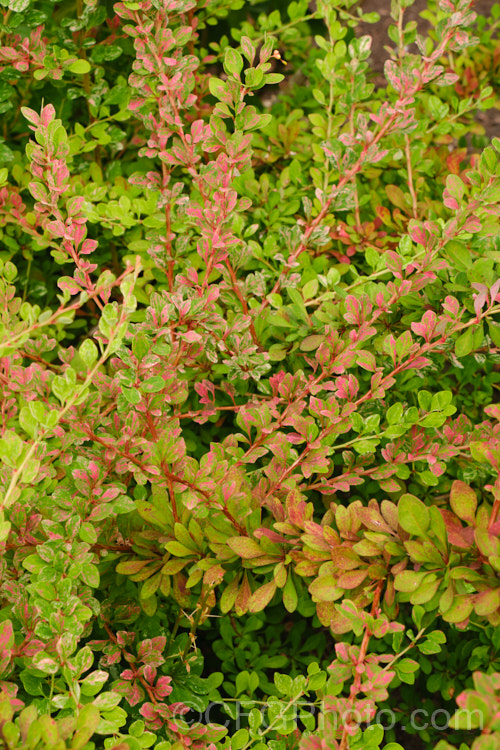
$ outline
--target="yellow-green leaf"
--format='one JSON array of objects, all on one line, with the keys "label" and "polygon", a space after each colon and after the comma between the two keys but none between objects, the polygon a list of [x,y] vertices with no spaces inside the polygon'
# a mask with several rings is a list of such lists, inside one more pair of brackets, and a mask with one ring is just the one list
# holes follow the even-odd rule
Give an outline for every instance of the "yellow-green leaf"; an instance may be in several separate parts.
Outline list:
[{"label": "yellow-green leaf", "polygon": [[89,62],[85,60],[81,59],[72,63],[69,67],[69,71],[78,75],[83,75],[87,73],[91,70],[91,66]]}]

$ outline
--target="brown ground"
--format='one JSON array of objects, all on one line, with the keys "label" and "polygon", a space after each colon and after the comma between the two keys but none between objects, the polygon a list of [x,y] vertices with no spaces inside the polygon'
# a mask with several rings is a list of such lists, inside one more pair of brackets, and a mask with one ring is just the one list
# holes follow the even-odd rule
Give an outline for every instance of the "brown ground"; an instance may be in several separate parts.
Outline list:
[{"label": "brown ground", "polygon": [[[385,45],[391,44],[387,32],[389,25],[394,22],[390,16],[390,0],[365,0],[362,4],[364,12],[377,12],[380,16],[380,21],[375,24],[359,24],[357,31],[360,35],[368,34],[373,37],[372,49],[376,52],[372,61],[374,71],[381,73],[388,56],[384,49]],[[420,33],[425,35],[429,27],[428,22],[420,17],[420,13],[427,8],[427,0],[416,0],[413,5],[406,9],[404,14],[405,22],[416,21]],[[479,15],[490,16],[491,7],[499,0],[478,0],[474,5],[475,12]]]},{"label": "brown ground", "polygon": [[[364,0],[362,9],[366,12],[377,12],[380,16],[380,21],[375,24],[359,24],[356,31],[358,35],[369,34],[373,39],[372,49],[373,51],[371,65],[374,72],[382,76],[384,65],[388,55],[383,46],[392,45],[386,31],[390,24],[395,22],[390,18],[390,0]],[[478,113],[477,118],[483,125],[489,137],[500,137],[500,110],[493,109],[487,112]],[[427,0],[416,0],[414,4],[405,10],[405,21],[417,21],[419,32],[425,35],[429,26],[427,21],[419,17],[420,12],[427,8]],[[475,12],[479,15],[490,16],[491,7],[499,0],[477,0],[474,6]],[[380,83],[385,80],[381,76]]]},{"label": "brown ground", "polygon": [[[364,0],[363,7],[365,12],[378,12],[381,20],[375,24],[360,24],[355,31],[359,35],[368,34],[373,37],[371,66],[372,70],[380,76],[379,81],[375,80],[375,84],[384,84],[385,80],[382,75],[385,61],[389,57],[383,46],[392,45],[387,34],[388,27],[393,21],[390,16],[390,0]],[[477,118],[484,126],[486,133],[489,137],[500,137],[500,111],[495,108],[486,112],[477,113]],[[419,17],[419,13],[427,7],[427,0],[417,0],[414,4],[405,11],[405,17],[407,21],[417,20],[419,32],[425,35],[429,26],[427,21]],[[418,735],[411,735],[401,732],[397,739],[402,743],[406,750],[423,750],[426,746]],[[497,0],[478,0],[474,7],[476,13],[490,16],[490,9]]]}]

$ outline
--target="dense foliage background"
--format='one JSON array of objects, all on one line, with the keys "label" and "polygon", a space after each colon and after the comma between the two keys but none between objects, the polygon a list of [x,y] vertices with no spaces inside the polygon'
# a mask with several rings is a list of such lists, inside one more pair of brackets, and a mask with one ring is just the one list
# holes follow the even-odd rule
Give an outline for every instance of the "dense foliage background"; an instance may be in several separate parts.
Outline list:
[{"label": "dense foliage background", "polygon": [[371,38],[359,30],[378,20],[351,0],[253,0],[64,0],[0,0],[0,500],[0,745],[10,750],[141,750],[363,750],[414,748],[497,750],[500,740],[500,243],[500,140],[483,128],[499,101],[500,5],[492,5],[490,17],[475,15],[471,0],[430,0],[422,16],[430,30],[424,37],[406,16],[413,0],[392,0],[383,81],[370,70]]}]

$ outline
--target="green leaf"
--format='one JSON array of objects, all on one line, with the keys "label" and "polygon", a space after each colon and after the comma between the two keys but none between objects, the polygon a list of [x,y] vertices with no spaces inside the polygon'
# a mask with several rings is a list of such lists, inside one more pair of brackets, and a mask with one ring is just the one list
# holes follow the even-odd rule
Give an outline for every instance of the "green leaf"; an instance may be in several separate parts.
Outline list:
[{"label": "green leaf", "polygon": [[381,725],[377,724],[371,724],[363,733],[363,742],[366,743],[367,747],[378,747],[383,740],[384,735],[384,731]]},{"label": "green leaf", "polygon": [[477,498],[476,494],[472,488],[460,480],[455,480],[452,485],[450,495],[450,504],[455,514],[461,519],[465,521],[470,525],[475,525],[475,516],[477,505]]},{"label": "green leaf", "polygon": [[256,47],[249,37],[245,36],[241,36],[240,43],[243,54],[248,61],[250,65],[252,65],[256,52]]},{"label": "green leaf", "polygon": [[276,591],[277,587],[275,581],[273,580],[257,589],[250,597],[248,608],[249,612],[254,613],[262,611],[269,603],[272,599]]},{"label": "green leaf", "polygon": [[98,357],[98,350],[96,346],[93,341],[89,337],[83,341],[80,347],[79,352],[80,357],[82,361],[89,370],[96,361]]},{"label": "green leaf", "polygon": [[396,590],[409,593],[416,591],[422,582],[426,574],[425,573],[410,571],[403,571],[397,574],[395,578],[394,585]]},{"label": "green leaf", "polygon": [[110,674],[103,670],[95,670],[85,677],[85,678],[81,683],[82,694],[89,696],[93,696],[97,694],[108,679]]},{"label": "green leaf", "polygon": [[141,393],[135,388],[127,388],[122,385],[122,393],[128,403],[134,404],[138,404],[142,399]]},{"label": "green leaf", "polygon": [[283,594],[283,603],[285,608],[288,612],[293,613],[297,609],[298,601],[298,597],[296,589],[293,580],[292,575],[290,570],[288,573],[287,580],[283,589],[282,596]]},{"label": "green leaf", "polygon": [[[466,730],[469,732],[474,729],[483,728],[484,718],[489,712],[487,704],[485,702],[481,710],[472,710],[467,701],[467,708],[458,710],[451,719],[449,725],[452,729],[459,730]],[[473,743],[479,750],[496,750],[496,739],[492,736],[492,743]],[[449,745],[442,750],[448,750]],[[436,750],[440,750],[437,746]],[[485,739],[488,737],[484,735]],[[468,695],[469,691],[465,694]]]},{"label": "green leaf", "polygon": [[268,352],[270,361],[281,361],[286,359],[289,349],[289,345],[276,344],[272,344],[269,348]]},{"label": "green leaf", "polygon": [[134,575],[142,570],[146,566],[152,561],[147,559],[148,560],[134,560],[124,561],[119,563],[116,568],[116,572],[120,574],[129,575]]},{"label": "green leaf", "polygon": [[34,655],[32,662],[32,666],[46,674],[56,674],[59,670],[59,664],[51,657],[45,652],[41,651]]},{"label": "green leaf", "polygon": [[426,578],[416,591],[411,595],[410,600],[411,604],[420,605],[431,601],[441,586],[441,580],[433,580],[434,576],[429,577],[431,578]]},{"label": "green leaf", "polygon": [[342,588],[337,587],[337,580],[333,575],[319,576],[310,584],[309,589],[314,601],[320,601],[331,602],[340,598],[344,592]]},{"label": "green leaf", "polygon": [[459,203],[463,197],[465,192],[465,188],[464,184],[458,175],[453,174],[449,174],[446,179],[446,187],[450,195],[455,198]]},{"label": "green leaf", "polygon": [[403,659],[396,663],[394,668],[398,677],[403,682],[407,684],[414,684],[415,680],[415,673],[419,667],[418,663],[412,660],[408,659]]},{"label": "green leaf", "polygon": [[448,537],[445,524],[442,516],[439,510],[436,506],[431,506],[429,509],[430,525],[429,533],[434,539],[436,545],[441,552],[447,553],[448,549]]},{"label": "green leaf", "polygon": [[110,62],[116,59],[122,55],[123,51],[121,47],[117,45],[94,45],[90,56],[93,63],[99,64],[106,62]]},{"label": "green leaf", "polygon": [[227,87],[225,82],[217,78],[210,76],[208,80],[209,88],[211,94],[216,98],[220,100],[225,99]]},{"label": "green leaf", "polygon": [[6,429],[3,434],[3,436],[0,440],[0,458],[4,463],[13,468],[15,468],[22,453],[24,444],[21,438],[12,430]]},{"label": "green leaf", "polygon": [[288,295],[293,303],[293,308],[295,313],[304,321],[308,321],[308,314],[301,293],[296,289],[290,286],[287,290]]},{"label": "green leaf", "polygon": [[21,681],[26,692],[31,696],[35,696],[44,695],[44,690],[43,692],[42,686],[44,683],[44,678],[39,676],[35,676],[33,673],[26,669],[19,673],[19,676]]},{"label": "green leaf", "polygon": [[41,736],[45,747],[50,747],[55,745],[58,740],[59,736],[58,728],[54,719],[46,715],[42,715],[38,720],[38,728],[41,733]]},{"label": "green leaf", "polygon": [[280,693],[286,696],[290,696],[292,690],[293,682],[292,678],[288,675],[277,673],[275,673],[274,678],[274,682]]},{"label": "green leaf", "polygon": [[263,556],[264,552],[260,547],[257,542],[252,539],[245,537],[234,537],[227,540],[227,543],[231,550],[244,559],[251,559]]},{"label": "green leaf", "polygon": [[490,336],[493,343],[496,347],[500,347],[500,324],[490,320],[489,319],[488,324],[489,337]]},{"label": "green leaf", "polygon": [[145,580],[142,586],[140,594],[141,599],[146,600],[151,598],[155,594],[159,587],[161,582],[162,572],[158,570],[158,572]]},{"label": "green leaf", "polygon": [[189,557],[193,556],[194,552],[179,542],[175,541],[170,541],[165,546],[169,552],[177,557]]},{"label": "green leaf", "polygon": [[240,74],[243,68],[243,59],[240,53],[236,50],[230,47],[226,48],[223,66],[225,71],[228,75],[232,75],[239,79]]},{"label": "green leaf", "polygon": [[445,611],[442,616],[445,621],[453,623],[459,623],[464,621],[469,617],[473,610],[473,597],[466,595],[461,595],[455,597],[450,608]]},{"label": "green leaf", "polygon": [[72,73],[79,75],[83,75],[87,73],[91,70],[91,65],[87,60],[79,59],[71,64],[68,69]]},{"label": "green leaf", "polygon": [[249,68],[245,70],[245,85],[249,88],[253,88],[257,89],[260,88],[264,81],[264,74],[261,68]]},{"label": "green leaf", "polygon": [[81,576],[82,578],[87,585],[93,588],[98,588],[99,586],[100,578],[98,569],[96,566],[89,563],[85,563],[82,565]]},{"label": "green leaf", "polygon": [[446,254],[449,256],[454,267],[458,270],[464,270],[470,268],[472,264],[472,257],[469,249],[465,243],[454,240],[448,242],[445,249]]},{"label": "green leaf", "polygon": [[431,407],[432,399],[432,395],[429,391],[425,390],[420,390],[417,395],[418,401],[420,408],[424,411],[430,411]]},{"label": "green leaf", "polygon": [[37,554],[33,554],[27,556],[23,561],[23,567],[24,567],[31,572],[38,573],[46,567],[47,563],[42,560]]},{"label": "green leaf", "polygon": [[455,355],[459,358],[466,356],[472,351],[474,344],[473,334],[472,327],[470,327],[455,341]]},{"label": "green leaf", "polygon": [[152,376],[142,381],[140,385],[140,391],[147,393],[156,393],[160,391],[165,387],[165,383],[164,379],[160,376]]},{"label": "green leaf", "polygon": [[355,451],[361,455],[375,452],[381,440],[375,439],[363,439],[356,441],[353,447]]},{"label": "green leaf", "polygon": [[77,722],[77,730],[72,740],[71,746],[71,750],[81,750],[87,743],[95,732],[100,721],[100,714],[98,708],[91,704],[87,704],[79,711]]},{"label": "green leaf", "polygon": [[134,334],[132,341],[132,351],[135,357],[140,361],[150,352],[151,348],[151,342],[145,334],[139,332],[139,333]]},{"label": "green leaf", "polygon": [[155,595],[154,595],[146,599],[141,598],[140,603],[143,610],[148,617],[153,617],[156,613],[158,601]]},{"label": "green leaf", "polygon": [[430,522],[429,511],[426,505],[416,497],[410,494],[405,494],[400,499],[398,505],[398,520],[401,527],[411,535],[426,538],[428,536],[427,532]]},{"label": "green leaf", "polygon": [[130,735],[134,737],[140,738],[143,734],[145,730],[145,725],[144,721],[140,720],[136,720],[129,726],[128,730]]},{"label": "green leaf", "polygon": [[300,344],[300,349],[307,352],[311,351],[315,351],[325,340],[325,336],[319,335],[314,334],[303,339]]},{"label": "green leaf", "polygon": [[387,423],[391,425],[396,424],[400,422],[403,414],[403,405],[400,403],[396,403],[389,408],[386,413],[386,417]]},{"label": "green leaf", "polygon": [[107,692],[100,693],[97,698],[93,701],[93,705],[101,711],[108,711],[115,708],[122,700],[122,696],[116,692],[110,691],[105,691]]},{"label": "green leaf", "polygon": [[238,593],[239,587],[239,577],[240,576],[236,575],[232,582],[225,588],[221,596],[220,601],[220,609],[224,614],[230,611],[234,605]]},{"label": "green leaf", "polygon": [[263,721],[263,716],[261,710],[255,708],[250,711],[248,717],[248,721],[250,729],[253,734],[256,734]]},{"label": "green leaf", "polygon": [[97,530],[90,522],[84,521],[81,526],[78,534],[82,542],[86,542],[89,544],[96,544],[98,535]]},{"label": "green leaf", "polygon": [[425,655],[431,655],[442,652],[441,646],[429,640],[424,641],[419,643],[417,647],[420,652]]},{"label": "green leaf", "polygon": [[469,446],[472,456],[474,460],[480,463],[489,463],[490,461],[488,456],[489,452],[489,446],[487,442],[477,441],[471,441]]},{"label": "green leaf", "polygon": [[30,0],[9,0],[8,4],[8,8],[12,11],[17,13],[25,11],[30,5]]},{"label": "green leaf", "polygon": [[238,730],[231,738],[230,743],[231,750],[240,750],[248,743],[249,739],[249,733],[247,729],[243,728]]},{"label": "green leaf", "polygon": [[304,285],[302,291],[304,299],[307,300],[314,298],[317,294],[319,283],[317,279],[312,279]]},{"label": "green leaf", "polygon": [[266,85],[271,85],[279,83],[283,81],[284,80],[284,76],[283,74],[275,73],[269,73],[271,74],[266,74],[264,78]]},{"label": "green leaf", "polygon": [[174,525],[174,533],[177,540],[182,544],[189,549],[193,550],[194,552],[198,551],[197,545],[188,530],[180,523],[176,522]]},{"label": "green leaf", "polygon": [[[25,432],[27,432],[31,437],[35,437],[38,431],[38,424],[43,421],[43,414],[44,410],[36,408],[43,405],[35,402],[28,407],[26,406],[21,408],[19,416],[20,424]],[[41,416],[41,419],[37,418]]]},{"label": "green leaf", "polygon": [[477,615],[481,617],[487,616],[497,611],[500,606],[500,589],[497,588],[480,592],[476,597],[474,603],[474,609]]},{"label": "green leaf", "polygon": [[452,391],[441,391],[436,393],[432,396],[431,405],[431,411],[443,411],[451,404],[453,397]]},{"label": "green leaf", "polygon": [[31,484],[35,479],[39,472],[40,466],[40,461],[36,459],[31,458],[24,464],[21,475],[21,481],[25,484]]}]

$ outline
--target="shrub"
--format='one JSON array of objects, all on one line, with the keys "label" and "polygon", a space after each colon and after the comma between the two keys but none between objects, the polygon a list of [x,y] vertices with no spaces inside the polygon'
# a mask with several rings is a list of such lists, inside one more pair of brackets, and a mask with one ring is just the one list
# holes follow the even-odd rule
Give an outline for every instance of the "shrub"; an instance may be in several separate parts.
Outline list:
[{"label": "shrub", "polygon": [[500,407],[498,403],[500,328],[500,139],[487,140],[475,116],[498,102],[495,29],[476,18],[469,0],[429,1],[430,34],[423,39],[405,15],[412,0],[393,0],[386,85],[376,87],[370,74],[371,37],[357,33],[358,21],[375,22],[351,1],[271,3],[216,0],[128,0],[114,4],[88,0],[54,6],[49,0],[2,0],[0,103],[4,126],[0,178],[0,383],[2,402],[0,457],[2,567],[0,733],[5,749],[214,750],[366,750],[424,747],[494,750],[499,741],[500,641]]}]

